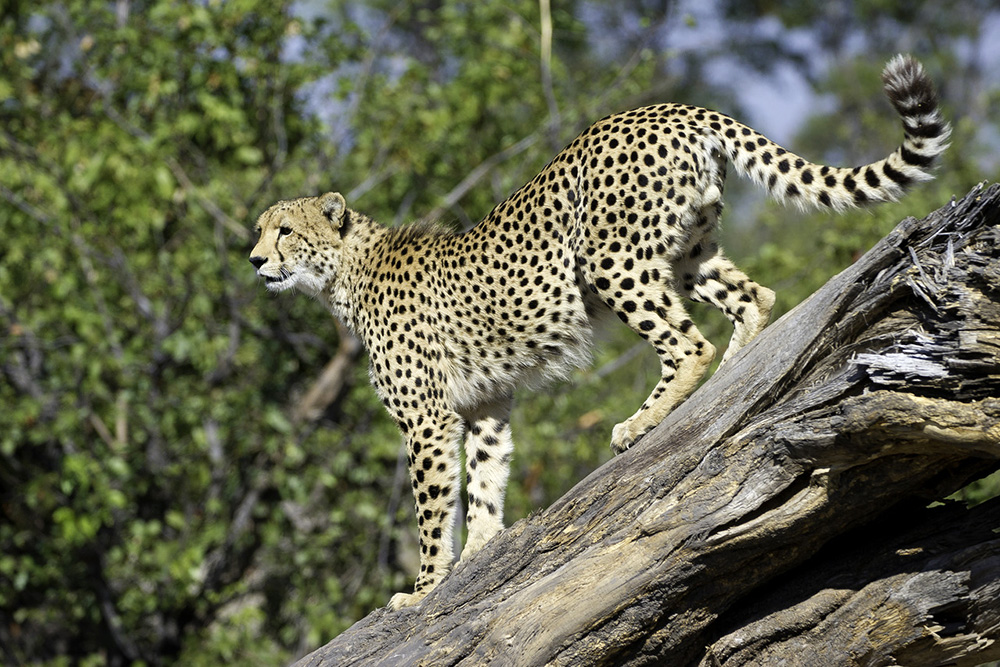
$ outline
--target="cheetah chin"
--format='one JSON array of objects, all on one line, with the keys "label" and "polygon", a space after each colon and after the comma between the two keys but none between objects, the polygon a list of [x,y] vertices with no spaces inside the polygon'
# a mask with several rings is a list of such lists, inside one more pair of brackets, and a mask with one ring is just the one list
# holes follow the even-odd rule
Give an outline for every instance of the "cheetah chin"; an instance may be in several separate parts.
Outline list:
[{"label": "cheetah chin", "polygon": [[724,313],[735,329],[722,360],[726,362],[766,326],[775,298],[772,291],[752,281],[726,257],[715,239],[728,165],[776,198],[800,206],[838,210],[899,198],[908,187],[932,177],[929,170],[946,147],[951,128],[941,115],[932,84],[918,61],[897,55],[883,71],[884,90],[902,122],[903,140],[887,158],[852,169],[811,164],[725,114],[680,104],[660,104],[608,116],[583,132],[532,180],[491,211],[476,227],[459,235],[424,225],[389,230],[350,208],[338,192],[279,202],[260,215],[250,260],[270,291],[298,289],[319,299],[360,337],[370,354],[370,376],[376,392],[404,436],[419,529],[421,564],[414,591],[392,597],[393,609],[416,604],[446,576],[453,564],[452,535],[461,482],[459,451],[464,443],[469,533],[462,559],[471,556],[503,528],[503,503],[513,445],[509,420],[514,389],[563,375],[588,360],[593,316],[609,311],[654,347],[662,373],[651,394],[633,415],[613,429],[611,447],[624,452],[690,394],[707,370],[716,350],[687,315],[685,300],[710,303]]}]

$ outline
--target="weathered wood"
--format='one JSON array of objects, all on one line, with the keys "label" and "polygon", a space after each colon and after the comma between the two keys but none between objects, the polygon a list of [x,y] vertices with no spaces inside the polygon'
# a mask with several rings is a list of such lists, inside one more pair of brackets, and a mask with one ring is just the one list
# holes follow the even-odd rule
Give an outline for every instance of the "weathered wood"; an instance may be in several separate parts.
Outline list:
[{"label": "weathered wood", "polygon": [[[813,655],[808,664],[940,663],[952,658],[981,661],[1000,657],[995,608],[1000,608],[997,559],[1000,549],[988,512],[954,512],[955,546],[907,567],[856,566],[854,580],[838,585],[833,545],[850,555],[857,535],[868,535],[889,559],[907,544],[905,534],[890,538],[889,531],[855,532],[885,513],[941,497],[999,466],[1000,436],[1000,186],[978,188],[921,221],[907,219],[862,258],[765,331],[636,446],[587,477],[550,508],[507,529],[471,560],[463,563],[419,606],[394,613],[379,609],[298,664],[518,665],[759,664]],[[984,530],[964,530],[977,521]]]},{"label": "weathered wood", "polygon": [[702,667],[724,664],[729,666],[774,665],[793,655],[795,664],[820,665],[854,664],[949,665],[977,665],[1000,656],[1000,589],[1000,540],[995,532],[1000,498],[968,511],[961,505],[926,508],[922,503],[892,511],[871,525],[838,537],[792,573],[780,576],[727,612],[716,625],[721,636],[712,641],[700,663]]}]

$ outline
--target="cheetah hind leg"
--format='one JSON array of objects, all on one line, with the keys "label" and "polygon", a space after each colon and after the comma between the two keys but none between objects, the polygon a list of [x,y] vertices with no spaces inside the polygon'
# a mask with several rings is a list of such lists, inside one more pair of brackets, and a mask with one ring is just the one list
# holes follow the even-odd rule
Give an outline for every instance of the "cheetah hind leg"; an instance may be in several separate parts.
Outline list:
[{"label": "cheetah hind leg", "polygon": [[728,259],[714,241],[703,240],[678,266],[679,287],[682,294],[695,301],[711,304],[723,312],[734,326],[733,334],[720,363],[724,364],[763,330],[768,323],[775,299],[773,291],[754,282]]},{"label": "cheetah hind leg", "polygon": [[623,318],[630,327],[654,346],[661,363],[661,377],[653,391],[636,413],[613,429],[611,447],[614,453],[619,454],[631,447],[635,441],[659,423],[692,392],[707,370],[715,354],[715,348],[700,332],[689,318],[678,295],[664,285],[664,292],[659,300],[663,305],[652,310],[645,310],[640,317],[638,311]]},{"label": "cheetah hind leg", "polygon": [[480,550],[492,537],[503,529],[503,504],[509,472],[509,463],[513,448],[509,419],[512,403],[512,397],[508,397],[478,408],[468,415],[468,429],[465,443],[468,504],[466,544],[461,554],[462,561]]}]

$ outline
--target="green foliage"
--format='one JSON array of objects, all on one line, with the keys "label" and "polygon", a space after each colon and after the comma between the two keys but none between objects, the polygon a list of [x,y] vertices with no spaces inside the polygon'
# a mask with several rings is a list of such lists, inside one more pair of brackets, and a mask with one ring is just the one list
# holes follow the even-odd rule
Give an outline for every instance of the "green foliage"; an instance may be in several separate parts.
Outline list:
[{"label": "green foliage", "polygon": [[[535,173],[572,136],[598,116],[645,101],[666,80],[675,86],[655,98],[696,101],[677,82],[708,88],[697,76],[708,60],[688,55],[679,74],[674,60],[652,48],[671,13],[653,13],[647,2],[568,4],[553,7],[553,58],[543,66],[537,2],[261,3],[248,0],[93,2],[10,2],[0,20],[0,406],[0,664],[278,664],[314,648],[409,584],[415,554],[413,520],[397,433],[369,389],[363,363],[319,426],[296,423],[292,409],[337,347],[336,328],[319,305],[300,297],[267,295],[246,264],[251,219],[272,200],[336,189],[352,194],[350,204],[390,224],[433,212],[448,225],[468,226]],[[612,326],[593,364],[550,392],[525,392],[513,419],[517,447],[506,509],[512,521],[545,506],[609,457],[610,429],[640,404],[658,374],[654,357],[632,335]],[[756,279],[777,289],[782,309],[791,306],[863,251],[904,214],[929,210],[997,167],[983,145],[984,120],[959,122],[942,178],[896,206],[835,218],[764,209],[756,226],[727,229],[729,247]],[[858,148],[857,160],[885,150],[899,135],[886,108],[868,111],[878,93],[877,68],[860,63],[824,84],[851,112],[813,122],[795,148],[816,160]],[[721,351],[729,326],[718,314],[697,310],[695,318]],[[480,167],[484,176],[476,188],[454,188]],[[592,46],[619,36],[613,57]],[[861,137],[888,137],[883,144],[860,144]]]},{"label": "green foliage", "polygon": [[[306,454],[288,456],[304,437],[277,427],[303,365],[322,363],[324,347],[318,338],[296,346],[296,355],[282,354],[283,337],[327,327],[326,320],[255,306],[252,280],[240,279],[245,251],[244,229],[255,190],[265,184],[287,152],[303,150],[302,138],[318,129],[292,111],[295,91],[316,75],[303,66],[279,61],[282,38],[297,25],[280,5],[267,11],[248,3],[141,3],[122,21],[107,6],[83,2],[37,6],[28,21],[8,18],[2,26],[4,80],[0,142],[0,177],[9,206],[0,210],[5,237],[2,266],[3,360],[9,382],[0,384],[4,404],[2,450],[3,520],[0,524],[3,586],[1,619],[11,660],[58,660],[64,655],[102,663],[101,654],[158,664],[189,650],[216,664],[225,658],[225,634],[239,650],[288,652],[288,643],[234,641],[265,620],[281,626],[284,600],[253,606],[257,587],[243,580],[259,561],[295,549],[279,502],[292,494],[293,470],[309,464],[326,441],[308,440]],[[198,641],[197,627],[208,627],[205,642]],[[240,613],[222,613],[244,603]]]}]

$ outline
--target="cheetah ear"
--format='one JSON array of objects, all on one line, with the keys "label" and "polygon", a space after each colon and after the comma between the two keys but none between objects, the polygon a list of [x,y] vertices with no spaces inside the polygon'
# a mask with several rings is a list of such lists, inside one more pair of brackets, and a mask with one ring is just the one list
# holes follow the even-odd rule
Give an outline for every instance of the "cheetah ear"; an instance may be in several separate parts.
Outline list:
[{"label": "cheetah ear", "polygon": [[335,193],[331,192],[323,195],[319,198],[319,204],[322,214],[329,219],[335,229],[341,226],[346,209],[346,203],[344,197],[339,193]]}]

